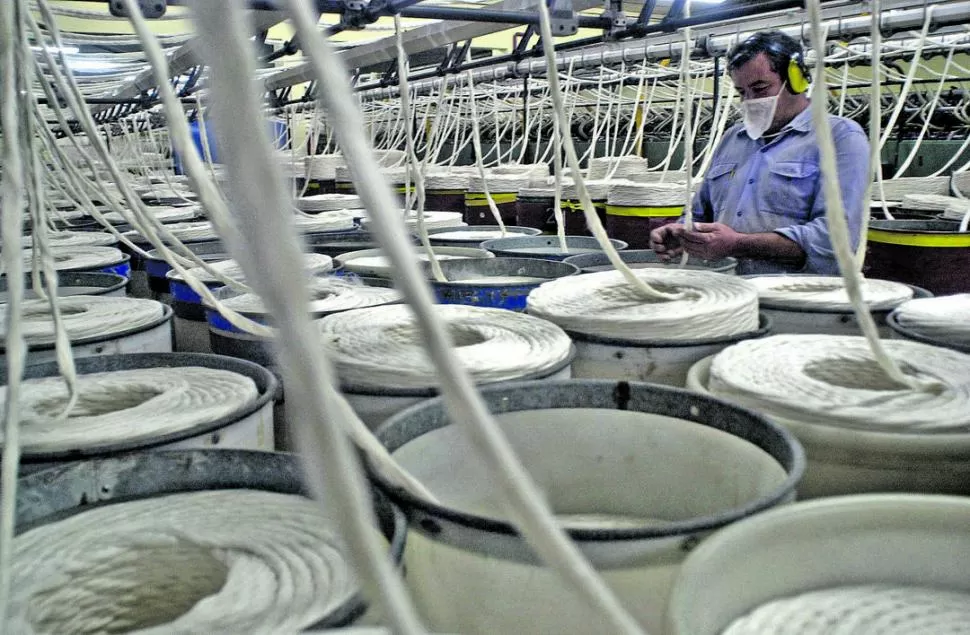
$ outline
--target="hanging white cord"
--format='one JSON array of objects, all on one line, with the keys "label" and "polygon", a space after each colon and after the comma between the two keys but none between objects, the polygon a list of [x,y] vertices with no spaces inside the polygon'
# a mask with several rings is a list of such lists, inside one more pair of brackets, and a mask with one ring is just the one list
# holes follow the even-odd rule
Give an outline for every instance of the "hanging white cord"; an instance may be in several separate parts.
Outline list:
[{"label": "hanging white cord", "polygon": [[468,71],[466,75],[470,94],[469,103],[470,103],[472,124],[473,128],[473,138],[475,157],[475,163],[482,185],[482,189],[489,209],[501,231],[503,238],[506,234],[505,225],[500,212],[490,194],[485,169],[483,162],[480,132],[472,72]]},{"label": "hanging white cord", "polygon": [[408,175],[413,172],[418,203],[418,211],[416,221],[416,225],[419,238],[430,263],[431,269],[436,281],[441,282],[447,281],[431,245],[426,226],[424,210],[425,200],[424,177],[415,151],[413,133],[413,121],[409,98],[407,55],[403,42],[400,15],[395,13],[394,18],[395,35],[397,48],[397,63],[400,91],[401,107],[406,125],[405,135],[408,158]]},{"label": "hanging white cord", "polygon": [[[231,0],[201,0],[192,5],[205,46],[202,52],[212,70],[210,86],[213,110],[232,185],[234,209],[240,232],[227,242],[233,256],[242,265],[247,278],[272,311],[278,334],[280,362],[287,388],[287,402],[299,416],[295,432],[301,447],[305,473],[318,497],[324,491],[320,461],[327,465],[327,496],[338,511],[338,526],[361,578],[377,590],[394,628],[401,633],[423,632],[402,585],[371,529],[374,520],[369,495],[355,453],[333,414],[342,412],[333,392],[319,387],[335,385],[331,367],[319,348],[305,345],[315,339],[307,310],[309,298],[305,285],[293,279],[292,272],[300,269],[299,241],[293,224],[278,222],[271,212],[289,205],[278,167],[272,165],[259,101],[254,90],[252,52],[241,5]],[[308,39],[319,35],[304,3],[290,2],[305,50],[313,48]],[[385,201],[389,220],[398,214],[390,196]],[[313,23],[312,32],[303,32],[303,22],[308,19]],[[335,90],[338,82],[320,82]],[[350,106],[354,103],[348,92],[343,98]],[[132,13],[135,9],[133,0],[125,0]]]},{"label": "hanging white cord", "polygon": [[635,622],[621,607],[572,542],[562,531],[528,473],[520,463],[451,349],[449,336],[435,313],[431,293],[412,258],[413,252],[401,227],[393,222],[391,193],[376,177],[377,168],[366,142],[360,116],[347,92],[335,88],[346,83],[346,74],[340,59],[316,29],[316,21],[305,4],[295,0],[289,0],[298,33],[321,85],[333,86],[335,90],[326,91],[322,98],[334,121],[344,154],[357,168],[359,192],[376,220],[374,229],[394,266],[395,279],[415,313],[428,346],[428,351],[438,369],[446,412],[455,424],[464,425],[508,500],[509,510],[526,540],[544,561],[557,570],[593,606],[600,608],[607,623],[618,632],[636,633],[640,631]]},{"label": "hanging white cord", "polygon": [[[693,178],[693,153],[694,130],[692,123],[692,94],[686,94],[684,101],[684,123],[685,127],[684,142],[684,166],[686,179],[685,188],[684,225],[686,231],[693,231],[693,215],[691,211]],[[682,81],[689,86],[691,79],[690,59],[691,35],[691,30],[688,25],[684,30],[684,41],[682,50],[681,69]],[[686,0],[683,11],[685,19],[690,17],[691,0]],[[690,254],[685,250],[681,257],[680,266],[686,266]]]},{"label": "hanging white cord", "polygon": [[951,47],[948,54],[933,98],[929,104],[927,110],[923,125],[908,155],[904,161],[896,171],[896,177],[902,177],[911,164],[915,157],[928,129],[932,114],[936,108],[943,91],[943,86],[947,78],[949,69],[955,52],[955,47]]},{"label": "hanging white cord", "polygon": [[3,250],[1,255],[8,283],[6,311],[9,328],[6,339],[7,401],[4,407],[4,442],[0,480],[0,499],[2,506],[0,513],[0,624],[6,624],[11,591],[12,563],[18,471],[20,462],[19,403],[26,352],[21,320],[24,291],[24,271],[21,252],[23,210],[25,206],[24,195],[24,166],[20,154],[21,100],[18,93],[24,67],[19,63],[17,49],[26,46],[19,11],[23,5],[18,1],[0,2],[0,67],[4,81],[0,82],[0,127],[4,131],[0,141],[3,148],[3,177],[0,184],[4,214],[0,214]]},{"label": "hanging white cord", "polygon": [[[839,185],[837,155],[826,108],[826,100],[820,97],[811,100],[813,121],[817,136],[821,161],[822,177],[826,206],[826,217],[830,232],[833,250],[845,282],[845,287],[850,299],[857,319],[878,364],[892,380],[916,390],[922,390],[937,386],[937,382],[928,382],[906,375],[887,353],[881,343],[875,322],[862,294],[862,276],[857,267],[850,241],[850,235]],[[817,82],[824,82],[824,37],[819,0],[807,0],[807,10],[811,20],[813,47],[816,52],[815,78]]]},{"label": "hanging white cord", "polygon": [[682,298],[682,293],[667,293],[656,291],[634,273],[621,258],[611,243],[596,212],[582,176],[578,157],[569,132],[569,125],[558,84],[558,70],[554,50],[548,9],[543,2],[539,2],[540,27],[554,112],[560,126],[559,138],[563,141],[569,166],[575,180],[575,185],[588,227],[615,269],[621,272],[624,278],[639,295],[646,299],[661,300],[673,300]]},{"label": "hanging white cord", "polygon": [[916,72],[919,67],[922,53],[930,27],[935,6],[931,4],[925,7],[925,16],[922,28],[906,77],[895,107],[888,121],[883,135],[880,139],[880,149],[884,148],[904,106],[912,85]]}]

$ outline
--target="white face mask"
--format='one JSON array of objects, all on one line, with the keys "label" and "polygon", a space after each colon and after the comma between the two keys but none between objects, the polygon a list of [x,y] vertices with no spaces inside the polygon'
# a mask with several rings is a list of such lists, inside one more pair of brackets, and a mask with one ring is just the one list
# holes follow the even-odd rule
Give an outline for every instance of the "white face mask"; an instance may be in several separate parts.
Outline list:
[{"label": "white face mask", "polygon": [[747,100],[740,102],[740,108],[743,118],[743,124],[746,132],[753,141],[762,137],[772,124],[780,96],[780,92],[774,96]]}]

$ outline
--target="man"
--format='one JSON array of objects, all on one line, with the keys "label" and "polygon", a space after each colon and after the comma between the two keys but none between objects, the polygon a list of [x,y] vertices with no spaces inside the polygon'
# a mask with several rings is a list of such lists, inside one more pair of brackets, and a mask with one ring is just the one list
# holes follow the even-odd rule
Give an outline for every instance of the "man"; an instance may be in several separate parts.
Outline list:
[{"label": "man", "polygon": [[[654,230],[650,235],[651,246],[662,258],[670,259],[684,252],[703,259],[738,257],[740,274],[799,272],[819,274],[839,274],[827,227],[818,147],[807,96],[808,73],[803,61],[801,47],[794,39],[778,31],[757,33],[736,46],[728,55],[728,71],[741,98],[742,122],[727,131],[693,200],[694,231],[686,231],[683,224],[672,224]],[[868,139],[858,123],[829,114],[837,155],[840,186],[854,248],[858,244],[865,193],[870,181]],[[826,99],[823,88],[817,98]]]}]

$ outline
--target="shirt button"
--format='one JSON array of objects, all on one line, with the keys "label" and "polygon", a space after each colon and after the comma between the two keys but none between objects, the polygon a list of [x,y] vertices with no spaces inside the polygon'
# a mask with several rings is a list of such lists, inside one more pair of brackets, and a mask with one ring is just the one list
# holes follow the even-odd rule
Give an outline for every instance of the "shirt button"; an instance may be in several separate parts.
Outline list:
[{"label": "shirt button", "polygon": [[737,214],[738,217],[742,216],[742,212],[740,211],[738,211]]},{"label": "shirt button", "polygon": [[754,184],[755,180],[753,178],[748,180],[748,184]]}]

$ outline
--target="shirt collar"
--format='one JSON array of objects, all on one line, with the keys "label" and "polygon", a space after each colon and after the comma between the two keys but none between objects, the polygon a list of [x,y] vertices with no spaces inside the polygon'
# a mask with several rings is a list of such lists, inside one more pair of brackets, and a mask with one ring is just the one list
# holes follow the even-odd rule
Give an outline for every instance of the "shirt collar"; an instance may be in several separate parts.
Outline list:
[{"label": "shirt collar", "polygon": [[[812,121],[811,106],[807,107],[797,115],[787,124],[783,127],[775,137],[776,138],[783,135],[787,131],[791,130],[799,132],[810,132],[812,125]],[[741,125],[737,135],[746,135],[745,128]]]}]

